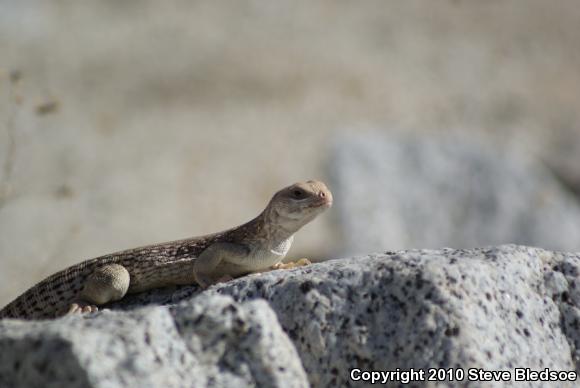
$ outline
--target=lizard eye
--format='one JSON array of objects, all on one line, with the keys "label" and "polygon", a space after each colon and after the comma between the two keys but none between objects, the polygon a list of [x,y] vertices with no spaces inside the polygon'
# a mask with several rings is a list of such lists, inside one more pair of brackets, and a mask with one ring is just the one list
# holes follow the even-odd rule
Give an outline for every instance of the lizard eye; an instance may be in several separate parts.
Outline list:
[{"label": "lizard eye", "polygon": [[296,189],[292,191],[292,196],[296,199],[300,199],[304,197],[304,192],[302,190]]}]

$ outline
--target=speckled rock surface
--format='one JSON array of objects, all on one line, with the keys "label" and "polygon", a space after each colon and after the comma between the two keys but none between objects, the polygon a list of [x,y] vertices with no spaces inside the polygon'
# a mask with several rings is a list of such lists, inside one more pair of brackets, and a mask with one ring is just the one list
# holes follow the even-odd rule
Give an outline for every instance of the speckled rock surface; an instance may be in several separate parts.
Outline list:
[{"label": "speckled rock surface", "polygon": [[309,383],[293,346],[278,324],[275,315],[264,301],[254,301],[240,304],[225,296],[203,295],[188,302],[171,308],[157,306],[128,312],[104,311],[88,317],[70,317],[54,321],[34,322],[0,321],[0,387],[253,387],[258,386],[281,387],[306,387]]},{"label": "speckled rock surface", "polygon": [[0,386],[16,381],[70,381],[96,386],[209,386],[308,386],[301,363],[312,387],[371,385],[350,380],[350,369],[386,371],[437,368],[460,368],[466,373],[462,381],[420,382],[406,386],[531,387],[572,387],[579,382],[513,382],[467,381],[468,368],[515,373],[514,368],[580,372],[580,254],[562,253],[521,246],[504,246],[464,250],[413,250],[382,253],[325,262],[289,271],[282,270],[252,275],[212,287],[202,293],[195,287],[170,288],[130,296],[107,311],[85,318],[68,318],[48,323],[0,322],[0,380]]},{"label": "speckled rock surface", "polygon": [[514,243],[567,251],[580,251],[580,204],[575,196],[566,190],[548,170],[532,157],[502,143],[493,144],[468,137],[445,135],[422,137],[421,136],[370,133],[345,135],[337,138],[329,164],[331,177],[330,185],[336,199],[335,211],[342,236],[342,253],[349,255],[391,249],[454,247],[461,248]]},{"label": "speckled rock surface", "polygon": [[[370,255],[330,261],[291,271],[277,271],[251,276],[213,287],[205,292],[227,294],[240,301],[258,298],[265,298],[275,311],[281,324],[296,346],[312,385],[316,387],[355,385],[349,378],[349,369],[356,367],[366,370],[397,370],[461,367],[467,374],[468,368],[480,368],[491,371],[527,367],[540,371],[547,367],[553,370],[580,371],[580,256],[515,245],[465,250],[412,250]],[[149,303],[171,303],[197,293],[197,288],[185,287],[135,295],[123,302],[122,308]],[[538,387],[546,386],[546,382],[454,382],[429,382],[433,386],[503,387],[512,385]]]},{"label": "speckled rock surface", "polygon": [[[519,246],[508,245],[493,248],[464,250],[417,250],[386,253],[326,262],[286,274],[274,272],[255,278],[241,279],[215,289],[241,300],[260,297],[269,301],[297,348],[312,385],[317,387],[351,385],[348,373],[353,366],[365,370],[379,370],[445,368],[482,368],[488,370],[509,370],[520,367],[557,370],[580,371],[580,255],[566,254]],[[517,383],[470,382],[469,387],[511,386]],[[464,386],[468,382],[452,383],[447,382],[429,384],[435,386]],[[546,387],[542,382],[528,383],[518,382],[519,386]]]}]

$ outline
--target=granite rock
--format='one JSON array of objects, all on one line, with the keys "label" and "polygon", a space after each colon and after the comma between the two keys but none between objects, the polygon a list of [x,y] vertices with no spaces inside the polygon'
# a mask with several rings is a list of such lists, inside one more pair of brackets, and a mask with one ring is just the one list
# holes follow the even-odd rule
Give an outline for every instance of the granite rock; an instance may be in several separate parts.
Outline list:
[{"label": "granite rock", "polygon": [[[283,327],[296,346],[312,385],[316,387],[355,385],[349,378],[349,371],[355,367],[364,370],[392,371],[398,369],[461,368],[467,374],[469,368],[510,371],[514,377],[514,368],[529,368],[536,370],[580,371],[580,310],[579,289],[580,255],[554,252],[524,246],[507,245],[497,247],[463,250],[413,250],[384,253],[331,261],[288,273],[274,272],[256,277],[247,277],[219,287],[215,291],[233,296],[238,300],[265,298],[276,312]],[[521,386],[542,387],[546,383],[500,382],[419,382],[418,386],[454,386],[487,387]],[[398,382],[387,386],[399,386]]]},{"label": "granite rock", "polygon": [[[580,372],[580,254],[556,252],[524,246],[504,245],[489,248],[392,251],[330,261],[292,270],[281,270],[251,275],[201,291],[195,287],[167,288],[131,296],[107,310],[85,317],[69,317],[49,322],[0,321],[0,386],[161,386],[371,386],[369,382],[353,382],[349,376],[353,367],[364,371],[425,370],[432,368],[455,368],[465,373],[461,381],[416,382],[406,386],[455,387],[544,387],[546,382],[498,382],[466,381],[469,368],[509,371],[514,377],[515,368]],[[558,382],[559,387],[574,387],[577,382]],[[401,386],[401,381],[391,381],[386,386]]]},{"label": "granite rock", "polygon": [[281,387],[306,387],[309,383],[293,346],[278,324],[275,315],[263,300],[236,304],[231,298],[217,295],[202,295],[183,304],[169,308],[164,306],[142,308],[127,312],[106,310],[87,317],[75,316],[52,321],[27,322],[6,320],[0,322],[0,387],[233,387],[253,387],[258,386]]}]

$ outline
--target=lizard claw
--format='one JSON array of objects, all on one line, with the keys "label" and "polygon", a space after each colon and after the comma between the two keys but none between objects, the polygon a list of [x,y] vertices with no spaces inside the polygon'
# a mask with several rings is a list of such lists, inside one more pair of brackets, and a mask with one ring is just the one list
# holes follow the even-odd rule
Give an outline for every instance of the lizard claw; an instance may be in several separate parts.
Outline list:
[{"label": "lizard claw", "polygon": [[74,302],[70,305],[69,309],[65,315],[82,314],[90,313],[98,311],[98,307],[95,305],[93,305],[83,301],[78,301]]},{"label": "lizard claw", "polygon": [[94,305],[87,305],[82,308],[82,313],[89,313],[96,312],[98,311],[98,307]]}]

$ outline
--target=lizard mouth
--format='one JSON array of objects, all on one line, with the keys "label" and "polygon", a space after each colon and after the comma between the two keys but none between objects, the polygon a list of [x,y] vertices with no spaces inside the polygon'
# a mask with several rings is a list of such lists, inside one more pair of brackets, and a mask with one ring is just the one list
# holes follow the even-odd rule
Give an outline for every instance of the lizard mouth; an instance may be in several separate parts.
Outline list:
[{"label": "lizard mouth", "polygon": [[324,200],[317,202],[307,207],[310,208],[318,208],[322,207],[329,208],[332,206],[333,202],[332,200]]}]

